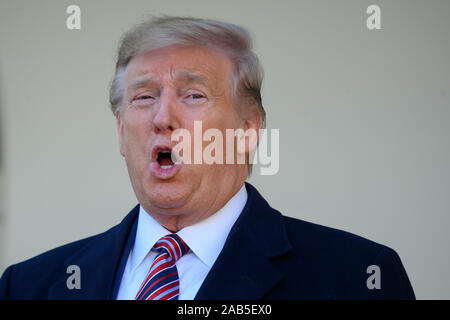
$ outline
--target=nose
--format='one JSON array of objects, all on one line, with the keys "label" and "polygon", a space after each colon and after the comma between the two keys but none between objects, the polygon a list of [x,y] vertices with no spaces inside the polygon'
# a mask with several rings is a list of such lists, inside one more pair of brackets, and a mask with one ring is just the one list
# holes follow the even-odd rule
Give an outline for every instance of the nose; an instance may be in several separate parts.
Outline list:
[{"label": "nose", "polygon": [[159,102],[156,107],[156,113],[153,120],[154,129],[155,133],[159,133],[172,132],[178,128],[179,128],[178,118],[176,112],[176,107],[177,101],[175,95],[169,92],[166,92],[160,96]]}]

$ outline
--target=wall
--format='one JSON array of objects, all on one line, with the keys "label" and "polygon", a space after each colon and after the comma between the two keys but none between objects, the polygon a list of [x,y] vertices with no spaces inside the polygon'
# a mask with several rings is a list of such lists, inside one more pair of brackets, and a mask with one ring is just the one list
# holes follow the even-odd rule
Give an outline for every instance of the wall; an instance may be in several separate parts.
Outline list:
[{"label": "wall", "polygon": [[[400,255],[419,299],[450,298],[449,212],[450,204],[450,80],[449,1],[180,1],[2,1],[0,5],[0,99],[3,154],[0,232],[0,272],[10,265],[62,244],[101,232],[118,223],[136,203],[123,160],[118,151],[114,119],[108,108],[108,85],[114,69],[115,51],[121,34],[147,14],[187,15],[214,18],[246,26],[254,35],[256,50],[265,68],[263,99],[268,115],[268,128],[280,128],[280,170],[276,176],[261,176],[255,173],[251,180],[274,207],[287,215],[352,232],[393,247]],[[366,26],[366,9],[371,3],[381,6],[382,29],[370,31]],[[81,6],[81,30],[68,30],[65,25],[67,7],[70,3]]]}]

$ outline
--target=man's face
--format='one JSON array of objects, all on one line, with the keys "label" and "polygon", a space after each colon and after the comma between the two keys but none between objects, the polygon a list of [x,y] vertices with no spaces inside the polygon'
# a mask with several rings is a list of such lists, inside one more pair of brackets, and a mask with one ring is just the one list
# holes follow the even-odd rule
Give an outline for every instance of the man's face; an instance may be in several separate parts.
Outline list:
[{"label": "man's face", "polygon": [[245,124],[238,115],[232,102],[231,79],[234,66],[231,60],[223,54],[203,47],[173,45],[159,49],[145,52],[134,57],[127,66],[124,96],[121,110],[118,116],[118,127],[121,153],[125,158],[132,185],[141,205],[150,213],[163,216],[193,215],[192,220],[198,220],[220,209],[239,188],[247,175],[245,165],[201,164],[183,164],[179,166],[172,166],[163,151],[169,151],[177,142],[171,142],[171,134],[177,129],[187,129],[194,138],[194,121],[201,121],[203,133],[210,128],[219,129],[225,138],[225,129],[245,128]]}]

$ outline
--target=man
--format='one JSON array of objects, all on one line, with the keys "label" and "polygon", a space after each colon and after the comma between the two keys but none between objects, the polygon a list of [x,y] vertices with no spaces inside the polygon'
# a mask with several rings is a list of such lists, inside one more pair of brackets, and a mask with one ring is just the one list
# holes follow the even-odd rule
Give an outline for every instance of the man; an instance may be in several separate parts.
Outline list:
[{"label": "man", "polygon": [[[132,185],[139,203],[120,224],[104,233],[60,247],[8,268],[0,280],[0,298],[9,299],[414,299],[414,293],[398,255],[391,249],[352,234],[283,216],[266,202],[254,187],[244,182],[251,171],[251,153],[257,141],[249,135],[233,135],[232,149],[216,149],[223,157],[244,158],[246,163],[178,161],[188,154],[199,155],[198,151],[186,148],[181,152],[175,152],[176,140],[174,136],[182,130],[195,136],[195,121],[201,122],[203,130],[213,129],[225,136],[228,129],[258,132],[266,120],[261,98],[262,69],[251,48],[251,39],[243,28],[222,22],[190,18],[165,17],[147,21],[129,31],[123,39],[110,92],[111,108],[117,120],[120,152],[125,159]],[[203,140],[200,156],[207,146]]]}]

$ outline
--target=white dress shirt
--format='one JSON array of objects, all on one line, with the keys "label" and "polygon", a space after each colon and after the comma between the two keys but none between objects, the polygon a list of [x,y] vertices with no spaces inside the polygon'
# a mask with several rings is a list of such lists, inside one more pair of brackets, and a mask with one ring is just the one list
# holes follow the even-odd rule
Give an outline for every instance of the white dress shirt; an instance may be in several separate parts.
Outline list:
[{"label": "white dress shirt", "polygon": [[[242,211],[247,201],[247,192],[244,184],[238,192],[217,212],[205,219],[195,224],[181,229],[177,233],[187,244],[190,250],[176,262],[180,285],[179,300],[190,300],[194,298],[221,251],[232,227]],[[149,214],[141,206],[139,214],[135,241],[128,258],[117,296],[117,300],[134,300],[137,292],[148,273],[153,261],[158,254],[156,250],[152,249],[155,243],[162,237],[171,233],[161,225]]]}]

